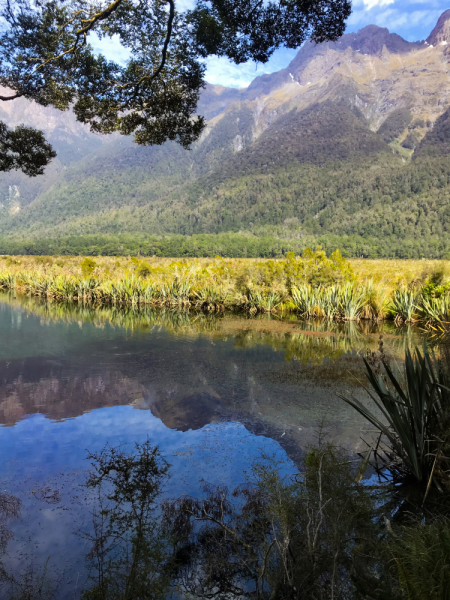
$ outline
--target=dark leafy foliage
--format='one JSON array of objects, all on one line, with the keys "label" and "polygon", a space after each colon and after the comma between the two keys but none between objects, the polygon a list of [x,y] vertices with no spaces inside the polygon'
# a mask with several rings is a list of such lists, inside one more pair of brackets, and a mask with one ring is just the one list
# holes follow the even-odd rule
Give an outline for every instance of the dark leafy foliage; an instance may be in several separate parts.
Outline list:
[{"label": "dark leafy foliage", "polygon": [[[4,28],[0,40],[0,83],[12,91],[0,97],[5,102],[23,96],[45,106],[51,105],[66,111],[71,104],[79,121],[90,124],[92,131],[103,133],[118,131],[125,135],[133,134],[138,145],[161,144],[167,140],[176,140],[185,148],[198,138],[205,125],[203,117],[194,117],[200,91],[204,84],[204,65],[201,59],[213,54],[227,57],[238,63],[251,59],[265,63],[275,50],[283,45],[292,48],[299,47],[308,35],[315,41],[335,40],[343,33],[351,5],[348,0],[326,0],[319,2],[292,0],[263,3],[252,0],[225,0],[199,1],[193,10],[177,12],[174,0],[118,0],[87,3],[83,0],[46,0],[36,3],[26,0],[7,1],[2,14]],[[92,33],[102,37],[116,35],[131,55],[125,66],[94,53],[87,40]],[[22,169],[22,162],[15,165]]]},{"label": "dark leafy foliage", "polygon": [[18,169],[30,176],[35,176],[43,174],[44,168],[56,154],[53,150],[51,145],[45,141],[44,134],[40,131],[21,125],[14,129],[8,129],[4,123],[0,122],[0,171],[10,171],[14,169]]},{"label": "dark leafy foliage", "polygon": [[450,254],[450,241],[443,239],[417,237],[417,239],[399,239],[395,237],[381,239],[374,237],[328,235],[319,237],[307,236],[300,238],[279,238],[269,235],[243,235],[231,233],[221,234],[196,234],[191,236],[171,235],[160,236],[140,234],[96,234],[32,240],[0,237],[0,255],[81,255],[126,256],[133,255],[171,257],[212,257],[217,256],[243,258],[280,258],[293,251],[298,256],[307,247],[322,246],[328,255],[340,248],[344,257],[387,258],[397,257],[402,258],[448,258]]},{"label": "dark leafy foliage", "polygon": [[268,258],[283,257],[290,251],[298,255],[308,246],[304,240],[285,240],[267,236],[258,237],[233,234],[211,234],[188,236],[165,236],[129,235],[99,235],[75,236],[28,241],[8,239],[0,239],[0,254],[61,255],[79,255],[126,256],[133,255],[171,257],[213,257],[217,255],[225,257],[264,257]]}]

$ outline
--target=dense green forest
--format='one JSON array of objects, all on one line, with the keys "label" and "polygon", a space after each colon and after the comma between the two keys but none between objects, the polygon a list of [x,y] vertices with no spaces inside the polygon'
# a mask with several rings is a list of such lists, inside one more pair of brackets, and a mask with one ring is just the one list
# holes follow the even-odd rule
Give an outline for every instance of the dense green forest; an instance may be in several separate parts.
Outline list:
[{"label": "dense green forest", "polygon": [[283,239],[272,236],[263,236],[225,233],[221,234],[197,234],[190,236],[172,235],[160,236],[140,234],[96,234],[27,240],[8,238],[0,238],[0,255],[33,255],[136,256],[183,257],[213,257],[217,255],[224,257],[249,258],[282,258],[290,251],[300,255],[305,248],[321,246],[329,254],[339,248],[345,257],[384,258],[441,258],[450,259],[450,239],[433,237],[404,240],[392,236],[381,240],[373,236],[307,236],[295,239]]},{"label": "dense green forest", "polygon": [[[414,121],[407,110],[395,111],[376,133],[372,131],[359,111],[340,102],[328,101],[301,111],[293,109],[282,116],[252,143],[251,136],[251,114],[247,106],[231,110],[221,118],[204,141],[188,152],[170,144],[146,149],[136,148],[126,140],[107,145],[94,155],[67,168],[63,180],[16,213],[3,214],[0,223],[0,251],[5,254],[12,253],[134,254],[170,256],[282,256],[288,251],[301,251],[305,246],[319,244],[329,251],[339,247],[346,256],[433,258],[449,258],[450,207],[449,110],[443,114],[431,130],[425,122]],[[240,152],[233,151],[233,144],[239,142]],[[404,139],[402,147],[398,138],[400,130]]]}]

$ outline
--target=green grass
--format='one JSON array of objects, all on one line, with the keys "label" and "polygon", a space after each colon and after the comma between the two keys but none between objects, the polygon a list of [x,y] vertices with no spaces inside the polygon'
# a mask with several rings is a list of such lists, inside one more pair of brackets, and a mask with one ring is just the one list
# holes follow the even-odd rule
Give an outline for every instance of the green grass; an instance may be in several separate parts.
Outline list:
[{"label": "green grass", "polygon": [[254,313],[296,314],[306,319],[345,320],[353,321],[393,319],[399,324],[417,321],[430,326],[446,323],[450,315],[450,288],[447,261],[346,261],[338,251],[328,256],[321,250],[306,249],[301,257],[289,252],[285,259],[274,260],[254,259],[153,259],[108,257],[84,258],[80,257],[6,256],[0,257],[0,289],[15,289],[20,293],[61,301],[76,301],[93,305],[183,307],[207,311],[230,309]]}]

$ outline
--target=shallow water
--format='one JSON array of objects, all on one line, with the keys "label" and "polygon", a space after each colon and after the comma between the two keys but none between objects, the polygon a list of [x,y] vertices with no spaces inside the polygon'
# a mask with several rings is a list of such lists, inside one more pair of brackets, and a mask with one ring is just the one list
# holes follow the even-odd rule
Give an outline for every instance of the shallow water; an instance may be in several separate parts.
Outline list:
[{"label": "shallow water", "polygon": [[58,598],[75,598],[85,579],[83,556],[87,548],[78,531],[89,529],[92,509],[81,488],[88,466],[86,452],[99,450],[107,443],[129,447],[148,438],[160,447],[172,468],[165,495],[199,494],[201,478],[233,487],[241,483],[252,464],[262,453],[275,454],[286,461],[285,469],[292,470],[300,464],[302,453],[315,439],[321,422],[331,438],[353,453],[362,447],[361,436],[368,436],[366,423],[335,394],[348,393],[368,401],[360,383],[364,378],[362,353],[376,349],[381,332],[386,350],[401,362],[406,347],[423,342],[421,333],[410,328],[397,329],[392,325],[305,323],[297,319],[266,316],[252,319],[232,314],[212,315],[98,308],[46,303],[33,298],[0,295],[0,430],[1,488],[18,496],[23,502],[22,517],[11,525],[15,536],[9,547],[9,564],[22,567],[26,559],[42,563],[49,556],[53,571],[61,577]]}]

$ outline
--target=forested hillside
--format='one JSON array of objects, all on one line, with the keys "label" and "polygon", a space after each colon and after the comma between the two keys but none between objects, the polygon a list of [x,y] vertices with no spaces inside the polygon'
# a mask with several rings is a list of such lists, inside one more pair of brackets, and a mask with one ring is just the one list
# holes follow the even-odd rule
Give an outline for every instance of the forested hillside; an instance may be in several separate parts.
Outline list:
[{"label": "forested hillside", "polygon": [[[188,151],[173,143],[144,149],[125,137],[99,138],[69,119],[67,127],[53,116],[49,121],[50,137],[58,148],[58,158],[43,178],[28,182],[18,173],[0,177],[0,192],[3,196],[0,218],[1,251],[9,252],[14,244],[36,248],[47,239],[61,238],[56,245],[64,251],[64,239],[71,235],[77,249],[90,246],[119,248],[118,236],[135,236],[137,246],[147,239],[145,252],[167,253],[174,244],[156,241],[167,235],[199,236],[196,243],[177,241],[187,254],[199,252],[198,240],[202,239],[204,254],[214,251],[277,255],[304,243],[320,243],[331,249],[336,243],[348,254],[372,256],[447,256],[450,250],[447,240],[450,229],[450,76],[449,55],[442,31],[450,16],[449,10],[429,37],[439,43],[411,43],[372,25],[355,34],[344,35],[339,42],[319,45],[307,43],[285,71],[256,79],[246,91],[208,86],[198,107],[210,118],[204,137]],[[247,245],[238,252],[235,240],[250,240],[257,236],[267,242]],[[85,246],[80,236],[91,236]],[[222,243],[214,243],[214,235],[221,237]],[[35,121],[42,117],[31,112]]]}]

